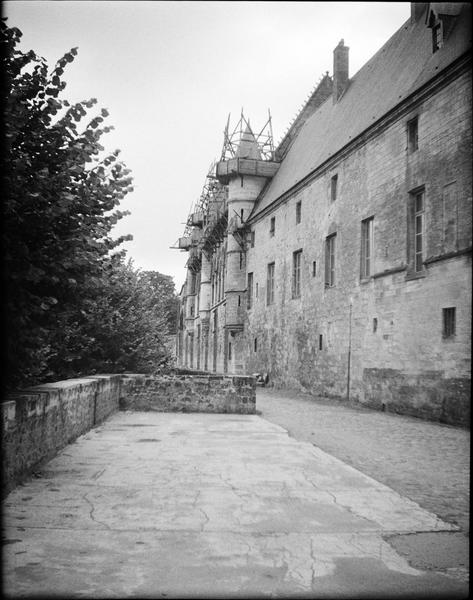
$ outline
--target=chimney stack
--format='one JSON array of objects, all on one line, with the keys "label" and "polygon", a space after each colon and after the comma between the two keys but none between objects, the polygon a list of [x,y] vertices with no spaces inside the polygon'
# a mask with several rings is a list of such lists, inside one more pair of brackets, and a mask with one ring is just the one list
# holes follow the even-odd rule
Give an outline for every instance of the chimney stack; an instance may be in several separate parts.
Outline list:
[{"label": "chimney stack", "polygon": [[411,22],[415,22],[419,20],[423,14],[429,3],[410,2],[411,8]]},{"label": "chimney stack", "polygon": [[349,70],[349,47],[344,45],[344,40],[342,39],[334,50],[333,77],[333,103],[337,102],[347,87]]}]

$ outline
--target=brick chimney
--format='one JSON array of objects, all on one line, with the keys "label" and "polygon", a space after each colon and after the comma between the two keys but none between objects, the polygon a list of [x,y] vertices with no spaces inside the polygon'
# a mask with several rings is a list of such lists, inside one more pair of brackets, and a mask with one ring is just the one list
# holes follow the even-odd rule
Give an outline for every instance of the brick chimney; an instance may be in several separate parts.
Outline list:
[{"label": "brick chimney", "polygon": [[348,84],[349,64],[349,47],[344,45],[344,40],[342,39],[334,50],[333,77],[333,103],[336,103],[344,92]]},{"label": "brick chimney", "polygon": [[430,4],[428,3],[411,2],[410,4],[411,8],[411,22],[415,22],[419,20],[428,6]]}]

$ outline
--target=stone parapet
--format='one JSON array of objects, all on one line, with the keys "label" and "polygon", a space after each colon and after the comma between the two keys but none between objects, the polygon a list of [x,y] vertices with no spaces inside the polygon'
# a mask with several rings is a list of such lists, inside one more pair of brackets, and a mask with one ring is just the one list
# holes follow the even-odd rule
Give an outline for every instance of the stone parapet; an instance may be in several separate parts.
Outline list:
[{"label": "stone parapet", "polygon": [[125,375],[122,379],[120,402],[120,409],[125,410],[170,412],[190,412],[255,414],[256,406],[256,381],[254,377],[238,376],[208,375],[175,375],[165,376]]},{"label": "stone parapet", "polygon": [[2,425],[1,437],[2,457],[3,494],[6,494],[29,475],[45,461],[51,459],[68,444],[100,423],[120,408],[125,410],[173,412],[196,412],[254,414],[256,402],[256,382],[253,377],[209,375],[202,373],[191,374],[185,372],[168,375],[152,376],[131,374],[119,375],[98,375],[35,386],[8,395],[0,406]]},{"label": "stone parapet", "polygon": [[63,381],[35,386],[7,395],[6,402],[0,403],[0,409],[2,416],[2,460],[3,492],[7,492],[33,470],[36,465],[55,456],[61,449],[102,421],[118,408],[120,381],[120,375],[99,375],[86,378]]}]

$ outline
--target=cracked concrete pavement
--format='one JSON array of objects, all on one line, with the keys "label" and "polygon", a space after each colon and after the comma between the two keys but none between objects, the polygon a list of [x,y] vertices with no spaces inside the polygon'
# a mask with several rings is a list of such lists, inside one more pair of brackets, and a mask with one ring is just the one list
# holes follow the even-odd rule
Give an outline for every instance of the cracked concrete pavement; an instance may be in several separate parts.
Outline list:
[{"label": "cracked concrete pavement", "polygon": [[9,598],[41,594],[50,597],[219,597],[304,596],[320,598],[397,597],[468,597],[468,583],[458,574],[411,565],[386,539],[397,534],[454,532],[459,529],[407,498],[311,444],[292,439],[284,429],[256,415],[187,414],[120,412],[76,441],[43,467],[41,473],[10,493],[3,504],[3,591]]}]

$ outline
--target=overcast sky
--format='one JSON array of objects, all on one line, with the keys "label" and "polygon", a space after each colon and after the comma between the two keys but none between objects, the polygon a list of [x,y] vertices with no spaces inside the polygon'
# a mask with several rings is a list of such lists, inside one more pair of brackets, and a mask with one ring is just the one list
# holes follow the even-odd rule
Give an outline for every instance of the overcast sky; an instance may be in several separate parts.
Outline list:
[{"label": "overcast sky", "polygon": [[132,212],[117,225],[116,234],[132,233],[134,240],[125,245],[136,267],[173,275],[178,291],[184,281],[187,253],[170,249],[181,235],[191,206],[199,196],[210,164],[220,155],[225,125],[229,112],[235,125],[242,109],[256,131],[264,125],[269,107],[273,118],[274,137],[276,144],[325,70],[332,74],[333,50],[342,37],[350,49],[350,76],[354,75],[410,16],[409,2],[231,2],[85,1],[13,0],[2,5],[9,26],[16,26],[23,32],[22,49],[33,50],[47,59],[51,67],[70,47],[79,47],[78,56],[65,72],[66,88],[62,96],[72,102],[97,97],[99,106],[109,109],[108,123],[116,129],[102,138],[107,150],[122,149],[122,159],[132,171],[135,191],[128,195],[120,207]]}]

